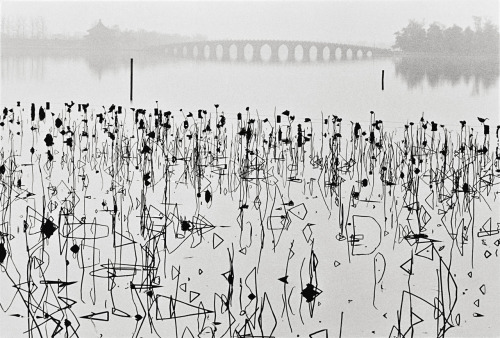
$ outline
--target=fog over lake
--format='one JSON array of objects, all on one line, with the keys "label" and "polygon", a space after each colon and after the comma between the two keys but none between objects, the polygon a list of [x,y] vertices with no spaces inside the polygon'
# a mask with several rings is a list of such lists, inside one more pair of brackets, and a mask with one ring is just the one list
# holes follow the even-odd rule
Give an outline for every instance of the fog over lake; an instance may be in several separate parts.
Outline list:
[{"label": "fog over lake", "polygon": [[[42,103],[46,101],[61,105],[72,100],[76,102],[91,102],[97,106],[129,103],[129,89],[130,57],[134,57],[134,105],[147,107],[154,105],[157,100],[160,106],[173,111],[206,109],[216,103],[220,104],[223,111],[235,114],[249,107],[267,116],[287,109],[300,116],[317,116],[322,112],[326,114],[336,114],[354,120],[367,120],[369,112],[374,109],[385,122],[416,121],[423,115],[431,116],[442,123],[457,125],[459,120],[474,118],[478,114],[494,119],[498,117],[498,61],[489,59],[414,58],[410,57],[382,58],[370,58],[308,62],[252,62],[197,61],[164,57],[150,57],[143,53],[134,52],[127,55],[40,55],[36,56],[6,55],[2,56],[2,102],[12,105],[18,101]],[[381,91],[381,75],[383,69],[385,73],[385,89]]]},{"label": "fog over lake", "polygon": [[1,1],[0,163],[0,337],[269,338],[387,337],[392,338],[497,337],[500,330],[500,212],[499,1],[374,1],[199,1]]}]

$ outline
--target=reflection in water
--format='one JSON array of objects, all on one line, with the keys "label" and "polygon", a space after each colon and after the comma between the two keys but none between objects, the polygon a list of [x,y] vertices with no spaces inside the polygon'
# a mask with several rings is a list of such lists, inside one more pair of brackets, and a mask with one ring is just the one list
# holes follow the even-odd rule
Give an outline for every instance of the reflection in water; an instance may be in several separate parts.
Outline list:
[{"label": "reflection in water", "polygon": [[45,69],[46,57],[39,55],[35,55],[31,56],[21,55],[13,57],[5,55],[2,51],[1,73],[3,80],[16,80],[31,81],[35,80],[39,81],[44,79],[45,75]]},{"label": "reflection in water", "polygon": [[7,79],[44,80],[44,70],[46,62],[53,61],[62,63],[68,61],[84,60],[90,71],[94,73],[99,80],[105,73],[114,73],[122,69],[128,69],[130,62],[130,58],[139,61],[134,64],[136,68],[145,68],[163,63],[167,60],[163,57],[155,54],[151,54],[140,51],[111,51],[68,50],[62,49],[55,52],[52,50],[33,50],[28,53],[22,50],[8,49],[2,50],[2,78]]},{"label": "reflection in water", "polygon": [[[49,50],[31,51],[29,55],[22,51],[8,50],[2,50],[2,78],[7,79],[43,80],[45,64],[48,61],[84,60],[90,71],[100,79],[105,73],[114,73],[120,70],[129,68],[130,58],[134,58],[137,69],[146,68],[169,63],[183,62],[181,59],[140,51],[128,51],[124,52],[110,51],[104,51],[94,52],[86,50],[62,50],[55,53]],[[473,94],[479,94],[481,89],[486,90],[496,84],[499,76],[499,59],[489,57],[439,57],[405,56],[393,59],[396,75],[404,81],[409,89],[418,88],[425,80],[432,89],[447,84],[454,86],[462,82],[466,84],[473,83]],[[339,58],[335,50],[333,65],[339,62],[370,62],[375,60],[368,58],[359,59],[355,58]],[[196,62],[226,62],[216,59],[214,60],[200,60]],[[316,64],[317,62],[300,63],[304,65]],[[256,63],[266,63],[264,60]]]},{"label": "reflection in water", "polygon": [[139,69],[152,66],[163,63],[164,59],[160,57],[140,52],[134,53],[115,53],[112,52],[108,53],[97,53],[87,54],[83,56],[90,70],[97,75],[100,80],[104,73],[111,73],[116,72],[122,69],[129,69],[130,65],[130,59],[134,57],[134,68]]},{"label": "reflection in water", "polygon": [[[188,60],[138,51],[116,52],[62,51],[40,51],[35,54],[21,51],[17,53],[3,49],[1,62],[2,74],[1,100],[4,104],[18,100],[64,102],[80,100],[94,103],[129,102],[129,80],[130,58],[134,58],[134,104],[145,104],[159,100],[166,100],[174,106],[197,109],[213,102],[221,102],[226,109],[237,110],[242,107],[253,106],[261,112],[271,112],[276,108],[300,112],[300,114],[323,112],[346,112],[360,116],[367,111],[374,111],[404,119],[430,111],[439,112],[444,122],[466,117],[472,111],[480,110],[488,118],[498,120],[498,61],[487,60],[447,63],[428,59],[368,58],[348,60],[344,58],[337,61],[333,50],[329,62],[281,62],[216,60]],[[386,79],[394,80],[382,91],[380,84],[381,70],[385,70]],[[412,90],[422,81],[426,84],[419,90]],[[318,51],[317,59],[322,60],[323,51]]]},{"label": "reflection in water", "polygon": [[494,85],[498,79],[499,75],[499,62],[498,58],[484,57],[417,57],[407,56],[395,59],[395,71],[397,76],[402,78],[407,84],[409,89],[416,88],[426,80],[430,87],[435,88],[444,84],[451,84],[453,87],[463,81],[468,85],[473,80],[473,94],[479,94],[481,88],[488,89]]},{"label": "reflection in water", "polygon": [[[131,50],[127,51],[101,50],[96,51],[63,49],[55,51],[53,50],[32,50],[28,53],[22,50],[6,49],[2,51],[2,75],[4,79],[30,79],[43,80],[44,76],[43,70],[47,61],[54,61],[58,62],[84,60],[90,71],[96,75],[99,80],[106,74],[115,73],[124,69],[129,69],[130,65],[130,58],[134,58],[134,66],[136,69],[152,67],[162,64],[169,64],[181,62],[186,62],[181,58],[171,57],[166,55],[141,51],[135,51]],[[261,64],[272,63],[264,51],[264,58],[254,58],[253,51],[245,51],[245,57],[238,60],[204,59],[194,60],[194,62],[214,63],[212,62],[230,64],[235,62],[244,63]],[[344,62],[369,62],[374,60],[368,57],[362,58],[348,57],[344,58],[336,54],[332,63]],[[322,64],[316,57],[310,62],[300,62],[303,66]],[[207,57],[213,52],[218,53],[215,51],[205,50],[200,51]],[[273,62],[283,64],[293,64],[293,62]],[[299,56],[299,60],[303,59],[303,53]],[[287,59],[287,54],[285,54],[283,59]],[[281,61],[282,55],[279,56]]]}]

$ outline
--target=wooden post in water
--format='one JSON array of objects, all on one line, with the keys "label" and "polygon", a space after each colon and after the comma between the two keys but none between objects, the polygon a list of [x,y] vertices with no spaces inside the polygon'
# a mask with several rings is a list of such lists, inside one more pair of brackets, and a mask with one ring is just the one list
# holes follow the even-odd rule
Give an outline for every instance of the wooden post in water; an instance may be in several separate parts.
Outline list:
[{"label": "wooden post in water", "polygon": [[133,99],[133,58],[131,58],[130,61],[130,101],[134,100]]},{"label": "wooden post in water", "polygon": [[382,86],[382,92],[384,89],[384,70],[382,70],[382,84],[381,82]]}]

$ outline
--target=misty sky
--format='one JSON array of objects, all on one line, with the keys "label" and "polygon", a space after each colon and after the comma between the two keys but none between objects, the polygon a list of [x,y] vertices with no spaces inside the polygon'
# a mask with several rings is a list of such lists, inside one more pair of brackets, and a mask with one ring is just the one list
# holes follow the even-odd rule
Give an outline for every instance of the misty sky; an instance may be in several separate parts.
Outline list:
[{"label": "misty sky", "polygon": [[118,25],[122,29],[143,29],[191,36],[198,33],[206,35],[211,39],[239,38],[244,39],[288,39],[340,42],[394,43],[394,32],[407,24],[409,19],[423,20],[427,24],[436,21],[448,26],[456,23],[462,27],[473,26],[472,16],[480,16],[488,18],[498,26],[499,0],[440,1],[426,0],[424,1],[357,1],[287,2],[283,1],[271,2],[266,1],[200,2],[185,1],[181,2],[97,1],[83,1],[27,2],[13,1],[1,3],[2,16],[13,18],[24,17],[28,20],[32,17],[44,16],[50,33],[61,33],[70,35],[75,32],[84,32],[100,19],[108,26]]}]

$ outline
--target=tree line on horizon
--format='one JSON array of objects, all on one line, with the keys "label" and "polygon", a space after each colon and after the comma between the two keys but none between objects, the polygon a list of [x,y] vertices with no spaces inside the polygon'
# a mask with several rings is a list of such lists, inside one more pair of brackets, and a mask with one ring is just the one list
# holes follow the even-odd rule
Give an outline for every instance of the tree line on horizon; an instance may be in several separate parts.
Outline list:
[{"label": "tree line on horizon", "polygon": [[1,37],[5,39],[6,38],[29,39],[43,39],[47,38],[48,32],[46,23],[45,18],[41,16],[32,17],[28,18],[24,17],[9,18],[11,17],[2,16],[1,21]]},{"label": "tree line on horizon", "polygon": [[[56,41],[66,41],[70,42],[83,41],[88,34],[85,32],[69,32],[65,34],[53,34],[48,30],[48,26],[44,17],[40,16],[27,18],[18,16],[14,18],[10,17],[2,16],[1,21],[1,38],[6,41],[11,41],[23,43],[24,42],[47,40]],[[117,44],[125,44],[137,46],[145,46],[186,41],[201,40],[207,40],[206,36],[202,34],[197,34],[193,36],[185,36],[173,33],[169,34],[164,32],[150,31],[143,29],[134,30],[126,29],[122,29],[117,25],[106,27],[112,32],[113,38],[113,42]],[[96,26],[96,20],[89,28]]]},{"label": "tree line on horizon", "polygon": [[498,56],[499,50],[499,34],[498,27],[489,20],[485,20],[479,17],[473,17],[474,25],[474,29],[468,26],[464,29],[456,24],[450,27],[447,27],[437,22],[432,23],[426,29],[423,22],[419,22],[415,20],[410,20],[407,26],[395,33],[396,38],[393,48],[402,52],[417,53],[450,54],[477,55],[477,54],[488,55],[494,54]]}]

